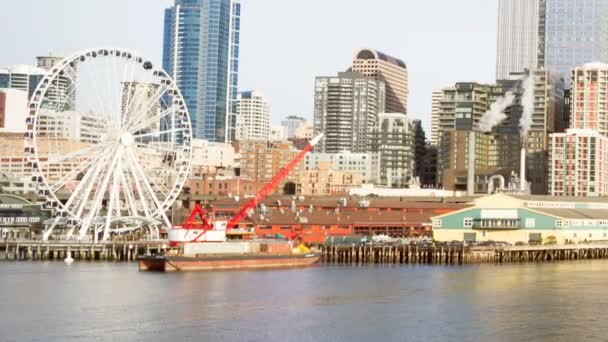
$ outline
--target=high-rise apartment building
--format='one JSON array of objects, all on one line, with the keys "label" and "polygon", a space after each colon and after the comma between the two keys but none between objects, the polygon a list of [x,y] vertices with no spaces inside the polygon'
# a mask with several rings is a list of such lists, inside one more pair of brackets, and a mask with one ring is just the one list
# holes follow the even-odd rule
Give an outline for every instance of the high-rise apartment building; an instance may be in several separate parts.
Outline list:
[{"label": "high-rise apartment building", "polygon": [[345,151],[356,152],[369,152],[371,136],[371,130],[376,126],[378,114],[385,111],[385,82],[371,79],[359,73],[351,72],[341,72],[338,76],[326,77],[317,77],[315,83],[314,126],[315,136],[324,132],[325,138],[316,146],[315,151],[334,153]]},{"label": "high-rise apartment building", "polygon": [[531,72],[534,78],[534,101],[531,126],[526,137],[526,153],[527,179],[531,185],[530,191],[534,194],[547,194],[549,189],[548,179],[549,167],[549,159],[551,140],[550,135],[554,133],[564,132],[566,128],[566,124],[564,103],[564,81],[561,76],[557,73],[546,70],[538,70]]},{"label": "high-rise apartment building", "polygon": [[544,34],[544,4],[545,0],[499,0],[498,5],[497,56],[496,76],[497,80],[503,80],[510,79],[511,73],[518,72],[522,72],[526,69],[536,69],[544,64],[544,42],[543,38]]},{"label": "high-rise apartment building", "polygon": [[174,6],[166,9],[164,21],[163,67],[175,80],[183,95],[190,113],[194,137],[206,139],[213,142],[233,142],[236,136],[236,105],[237,95],[241,6],[239,0],[175,0]]},{"label": "high-rise apartment building", "polygon": [[556,133],[551,136],[551,149],[549,187],[551,196],[582,196],[595,197],[608,195],[608,138],[591,129],[569,129],[564,133]]},{"label": "high-rise apartment building", "polygon": [[545,68],[557,72],[563,77],[566,83],[566,88],[570,88],[570,72],[574,67],[591,62],[608,62],[608,15],[608,1],[604,0],[546,0],[546,32],[545,53],[546,57]]},{"label": "high-rise apartment building", "polygon": [[270,134],[270,106],[260,91],[246,91],[238,94],[237,101],[237,140],[269,140]]},{"label": "high-rise apartment building", "polygon": [[606,105],[608,90],[608,64],[600,64],[594,63],[577,67],[572,70],[571,109],[570,128],[594,130],[605,136],[608,136],[608,108]]},{"label": "high-rise apartment building", "polygon": [[376,183],[382,185],[394,188],[403,188],[414,178],[415,171],[416,129],[416,123],[408,118],[405,113],[379,113],[378,125],[373,131],[372,148],[372,152],[377,154],[377,169],[378,179]]},{"label": "high-rise apartment building", "polygon": [[306,119],[302,117],[294,115],[290,115],[285,118],[285,119],[281,121],[281,125],[285,128],[287,136],[287,138],[291,139],[296,137],[296,132],[300,126],[304,125],[306,123]]},{"label": "high-rise apartment building", "polygon": [[409,92],[408,83],[408,71],[405,63],[401,60],[378,51],[370,49],[363,49],[357,53],[354,60],[350,71],[360,73],[374,80],[385,82],[386,112],[397,113],[407,113],[408,96]]},{"label": "high-rise apartment building", "polygon": [[443,97],[443,90],[436,90],[432,92],[432,101],[431,124],[431,145],[436,147],[439,143],[439,118],[441,111],[441,101]]}]

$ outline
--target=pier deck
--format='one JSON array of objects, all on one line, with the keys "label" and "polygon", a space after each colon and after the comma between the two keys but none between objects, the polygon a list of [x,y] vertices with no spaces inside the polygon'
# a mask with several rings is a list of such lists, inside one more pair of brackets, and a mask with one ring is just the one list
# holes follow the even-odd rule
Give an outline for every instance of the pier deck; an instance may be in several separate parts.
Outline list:
[{"label": "pier deck", "polygon": [[100,242],[96,243],[90,242],[66,241],[37,241],[18,240],[14,241],[6,241],[0,243],[0,256],[7,260],[62,260],[67,257],[69,252],[74,260],[103,261],[135,261],[138,255],[153,255],[162,253],[169,249],[169,242],[164,240],[146,241],[128,241]]},{"label": "pier deck", "polygon": [[329,264],[441,264],[453,265],[489,263],[547,262],[554,261],[594,259],[608,259],[608,243],[604,244],[556,245],[530,246],[488,247],[448,246],[378,245],[328,246],[322,246],[322,261]]}]

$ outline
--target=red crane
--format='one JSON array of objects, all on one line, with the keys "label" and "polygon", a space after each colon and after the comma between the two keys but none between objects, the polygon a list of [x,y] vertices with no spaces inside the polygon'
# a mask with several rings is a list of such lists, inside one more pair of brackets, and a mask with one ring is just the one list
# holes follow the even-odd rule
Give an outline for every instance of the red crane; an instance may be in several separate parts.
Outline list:
[{"label": "red crane", "polygon": [[[258,206],[281,182],[314,147],[322,138],[324,134],[320,134],[311,140],[307,146],[288,164],[284,167],[274,176],[270,182],[266,183],[256,195],[239,208],[235,215],[227,222],[226,229],[231,229],[235,227],[247,216],[248,212]],[[205,217],[205,210],[197,204],[194,209],[182,226],[180,230],[186,230],[185,234],[170,234],[170,240],[172,240],[171,235],[177,236],[176,241],[183,242],[196,242],[206,233],[215,227]],[[197,234],[189,237],[188,230],[196,230]],[[173,228],[174,232],[179,229]],[[197,216],[201,218],[198,221]]]}]

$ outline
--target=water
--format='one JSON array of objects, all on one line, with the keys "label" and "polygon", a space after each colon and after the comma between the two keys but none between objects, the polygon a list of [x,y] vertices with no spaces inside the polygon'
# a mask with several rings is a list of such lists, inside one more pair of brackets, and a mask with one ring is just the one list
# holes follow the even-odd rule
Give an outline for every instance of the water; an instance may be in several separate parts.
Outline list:
[{"label": "water", "polygon": [[455,267],[317,267],[293,270],[212,272],[167,274],[138,272],[135,264],[86,263],[64,264],[60,262],[0,262],[0,341],[106,341],[431,341],[559,341],[606,340],[608,327],[603,316],[607,303],[608,261],[589,262],[495,266],[490,265]]}]

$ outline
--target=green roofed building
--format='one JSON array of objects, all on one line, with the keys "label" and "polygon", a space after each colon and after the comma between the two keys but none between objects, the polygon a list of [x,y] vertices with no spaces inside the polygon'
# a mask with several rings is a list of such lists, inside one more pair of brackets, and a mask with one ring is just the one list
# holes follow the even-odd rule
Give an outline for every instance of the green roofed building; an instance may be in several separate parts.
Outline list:
[{"label": "green roofed building", "polygon": [[518,242],[541,242],[554,237],[558,243],[564,243],[568,240],[576,242],[608,241],[608,199],[573,197],[565,197],[531,196],[498,194],[479,198],[473,201],[474,206],[449,213],[433,217],[432,222],[434,239],[438,241],[502,241],[514,244]]}]

